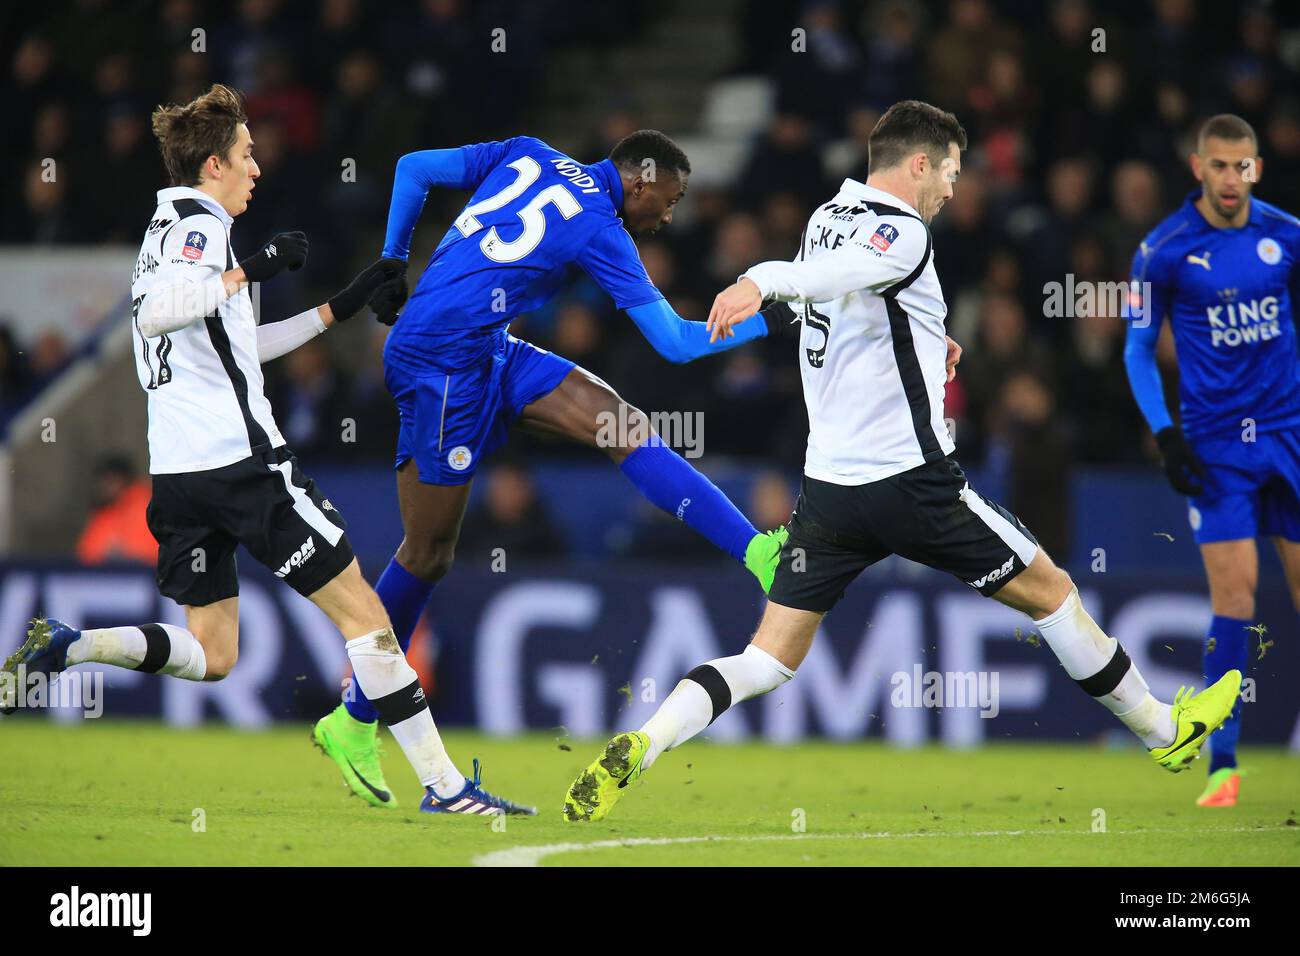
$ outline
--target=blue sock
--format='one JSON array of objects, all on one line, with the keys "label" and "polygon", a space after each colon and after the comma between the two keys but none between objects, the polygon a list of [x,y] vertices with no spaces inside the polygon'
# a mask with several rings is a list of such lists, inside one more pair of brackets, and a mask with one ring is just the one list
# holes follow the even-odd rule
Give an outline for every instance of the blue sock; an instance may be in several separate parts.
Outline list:
[{"label": "blue sock", "polygon": [[[393,558],[377,582],[376,591],[388,614],[403,654],[408,650],[413,632],[434,588],[435,583],[416,578]],[[378,711],[354,680],[351,688],[355,697],[344,696],[344,706],[353,719],[373,724],[378,718]]]},{"label": "blue sock", "polygon": [[[1203,655],[1203,669],[1207,687],[1221,678],[1228,670],[1236,669],[1245,674],[1247,667],[1247,628],[1252,621],[1214,615],[1208,632],[1206,648]],[[1238,698],[1231,714],[1221,727],[1210,736],[1209,744],[1211,760],[1209,770],[1211,774],[1220,769],[1236,767],[1236,747],[1240,734],[1241,702]],[[1213,649],[1208,648],[1210,639],[1214,641]]]},{"label": "blue sock", "polygon": [[743,562],[746,548],[758,531],[725,495],[706,477],[689,464],[657,436],[653,436],[651,441],[633,451],[620,466],[622,471],[649,501],[669,514],[678,517],[711,541],[715,546]]}]

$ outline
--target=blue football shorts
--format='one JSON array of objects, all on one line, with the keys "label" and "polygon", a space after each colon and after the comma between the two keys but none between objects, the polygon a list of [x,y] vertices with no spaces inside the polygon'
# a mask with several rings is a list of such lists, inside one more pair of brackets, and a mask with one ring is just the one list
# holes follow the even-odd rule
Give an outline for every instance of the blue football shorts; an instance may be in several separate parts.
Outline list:
[{"label": "blue football shorts", "polygon": [[1189,520],[1198,544],[1270,536],[1300,542],[1300,437],[1290,430],[1255,434],[1256,441],[1244,441],[1238,436],[1190,441],[1191,446],[1205,467],[1204,493],[1189,499]]},{"label": "blue football shorts", "polygon": [[505,442],[509,429],[527,405],[552,392],[576,365],[568,360],[507,334],[496,351],[470,367],[449,372],[428,368],[416,370],[385,356],[385,382],[398,407],[400,422],[395,468],[414,458],[420,481],[435,485],[460,485],[471,481],[481,460]]}]

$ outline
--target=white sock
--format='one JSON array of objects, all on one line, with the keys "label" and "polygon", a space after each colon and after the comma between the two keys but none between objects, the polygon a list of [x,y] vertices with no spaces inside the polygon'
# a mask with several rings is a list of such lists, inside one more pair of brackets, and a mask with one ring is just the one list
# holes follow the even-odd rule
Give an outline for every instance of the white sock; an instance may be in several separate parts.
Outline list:
[{"label": "white sock", "polygon": [[647,769],[661,753],[674,748],[702,731],[731,706],[775,689],[793,677],[795,673],[766,652],[750,643],[740,655],[715,660],[697,667],[684,677],[641,729],[650,738],[650,746],[641,763]]},{"label": "white sock", "polygon": [[206,673],[206,655],[203,647],[191,632],[173,624],[154,624],[83,630],[80,637],[69,646],[67,660],[69,665],[87,662],[95,662],[202,682]]},{"label": "white sock", "polygon": [[347,641],[346,646],[357,683],[376,708],[381,718],[388,726],[424,786],[433,788],[435,795],[442,799],[454,796],[464,788],[467,779],[456,768],[446,751],[430,712],[416,673],[403,654],[391,629],[384,629]]},{"label": "white sock", "polygon": [[1140,738],[1148,749],[1172,744],[1176,731],[1169,706],[1151,695],[1147,684],[1117,641],[1104,633],[1082,606],[1077,588],[1073,588],[1061,607],[1035,625],[1070,677],[1116,716]]}]

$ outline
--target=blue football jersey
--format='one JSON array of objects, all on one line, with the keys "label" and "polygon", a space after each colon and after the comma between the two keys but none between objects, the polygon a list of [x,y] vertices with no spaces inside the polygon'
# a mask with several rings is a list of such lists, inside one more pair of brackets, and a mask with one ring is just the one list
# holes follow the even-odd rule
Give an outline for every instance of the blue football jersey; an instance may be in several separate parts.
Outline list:
[{"label": "blue football jersey", "polygon": [[1157,325],[1167,316],[1172,326],[1179,366],[1182,425],[1188,436],[1209,438],[1240,434],[1249,419],[1260,432],[1300,426],[1300,375],[1293,310],[1300,252],[1300,220],[1253,197],[1247,224],[1237,229],[1211,227],[1194,205],[1199,189],[1143,240],[1131,267],[1135,294],[1142,296],[1141,313]]},{"label": "blue football jersey", "polygon": [[438,245],[389,339],[385,356],[404,365],[451,370],[467,367],[498,350],[512,318],[542,306],[559,290],[572,266],[582,267],[622,310],[664,298],[648,277],[634,243],[618,215],[623,199],[619,173],[608,159],[584,166],[534,137],[523,136],[459,148],[465,169],[458,182],[448,183],[474,192]]}]

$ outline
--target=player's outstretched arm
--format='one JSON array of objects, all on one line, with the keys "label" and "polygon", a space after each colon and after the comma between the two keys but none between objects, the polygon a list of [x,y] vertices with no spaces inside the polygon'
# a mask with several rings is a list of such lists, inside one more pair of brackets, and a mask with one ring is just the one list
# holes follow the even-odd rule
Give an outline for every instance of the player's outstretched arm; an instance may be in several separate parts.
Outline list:
[{"label": "player's outstretched arm", "polygon": [[332,325],[345,321],[360,311],[385,284],[400,278],[405,270],[405,263],[398,260],[380,259],[363,270],[341,291],[320,306],[283,320],[259,326],[257,330],[258,360],[263,363],[288,353],[323,332]]},{"label": "player's outstretched arm", "polygon": [[644,336],[661,356],[675,363],[683,363],[736,346],[768,334],[765,317],[755,315],[743,328],[737,327],[735,338],[723,344],[713,344],[705,323],[688,321],[675,311],[649,278],[632,238],[618,219],[612,217],[584,243],[575,260],[613,299],[617,307],[627,313]]},{"label": "player's outstretched arm", "polygon": [[[928,263],[930,251],[929,231],[920,222],[909,217],[896,216],[883,223],[878,231],[866,239],[852,238],[840,248],[810,258],[787,262],[767,261],[752,267],[734,284],[717,296],[707,324],[714,339],[725,334],[767,302],[828,302],[858,291],[883,291],[917,273]],[[888,228],[889,238],[883,237]]]},{"label": "player's outstretched arm", "polygon": [[653,302],[631,307],[625,310],[645,337],[661,356],[675,363],[685,363],[708,355],[726,351],[768,334],[767,318],[760,314],[752,314],[731,328],[731,335],[719,343],[706,324],[683,319],[663,298]]},{"label": "player's outstretched arm", "polygon": [[764,296],[758,285],[749,277],[742,277],[716,296],[705,325],[710,335],[711,342],[734,334],[733,329],[746,322],[763,307]]},{"label": "player's outstretched arm", "polygon": [[809,258],[789,262],[771,261],[758,264],[743,274],[759,288],[764,300],[822,302],[832,301],[857,291],[881,291],[909,276],[929,259],[929,243],[925,228],[920,223],[899,217],[896,236],[883,252],[867,241],[851,240],[838,249]]},{"label": "player's outstretched arm", "polygon": [[[186,230],[184,222],[172,228],[178,238],[167,237],[163,250],[166,263],[159,275],[160,281],[148,291],[137,313],[136,322],[142,336],[152,337],[177,331],[212,314],[219,304],[237,293],[249,283],[264,281],[286,269],[297,270],[306,262],[308,247],[307,239],[302,232],[283,233],[276,236],[250,257],[232,269],[220,271],[226,260],[224,232],[215,232],[210,241],[204,233],[197,233],[204,241],[196,246],[189,243],[198,230]],[[186,246],[178,247],[181,236],[186,236]]]}]

